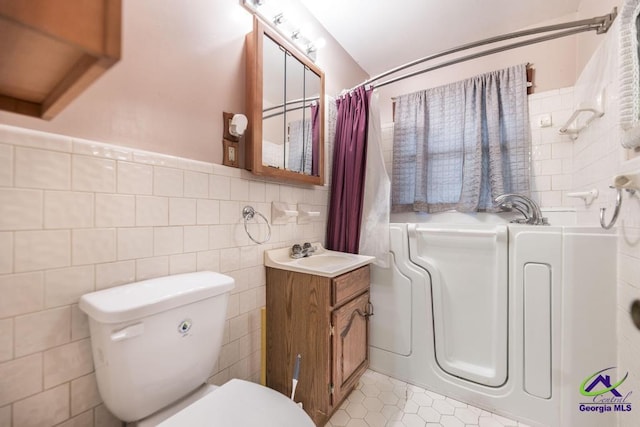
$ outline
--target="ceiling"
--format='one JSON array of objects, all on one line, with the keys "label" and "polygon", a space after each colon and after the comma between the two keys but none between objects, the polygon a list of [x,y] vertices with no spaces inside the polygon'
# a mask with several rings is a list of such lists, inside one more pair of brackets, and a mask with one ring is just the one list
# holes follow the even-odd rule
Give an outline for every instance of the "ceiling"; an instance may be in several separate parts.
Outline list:
[{"label": "ceiling", "polygon": [[372,76],[418,58],[466,43],[513,31],[577,12],[580,0],[353,0],[299,0],[322,24],[368,74]]}]

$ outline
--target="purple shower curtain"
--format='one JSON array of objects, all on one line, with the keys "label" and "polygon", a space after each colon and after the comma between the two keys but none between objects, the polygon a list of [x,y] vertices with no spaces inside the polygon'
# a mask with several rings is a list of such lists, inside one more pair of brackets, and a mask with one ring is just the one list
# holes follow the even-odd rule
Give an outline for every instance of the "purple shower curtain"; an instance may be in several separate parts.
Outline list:
[{"label": "purple shower curtain", "polygon": [[328,214],[327,233],[327,247],[332,250],[354,253],[358,253],[360,237],[360,228],[364,189],[369,101],[373,89],[366,90],[362,85],[349,94],[342,96],[336,101],[337,109],[336,135],[334,148],[330,203]]}]

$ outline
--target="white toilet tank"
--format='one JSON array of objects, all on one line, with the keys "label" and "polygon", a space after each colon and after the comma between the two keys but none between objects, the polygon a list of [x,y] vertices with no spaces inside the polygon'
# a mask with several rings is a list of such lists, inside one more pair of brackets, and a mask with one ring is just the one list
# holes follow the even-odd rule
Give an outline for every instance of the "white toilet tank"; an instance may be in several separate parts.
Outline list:
[{"label": "white toilet tank", "polygon": [[158,278],[107,289],[82,296],[78,305],[89,317],[92,347],[98,387],[103,401],[113,414],[124,421],[134,421],[144,418],[188,394],[207,380],[218,357],[221,346],[229,294],[234,286],[234,280],[230,277],[214,272],[199,272]]}]

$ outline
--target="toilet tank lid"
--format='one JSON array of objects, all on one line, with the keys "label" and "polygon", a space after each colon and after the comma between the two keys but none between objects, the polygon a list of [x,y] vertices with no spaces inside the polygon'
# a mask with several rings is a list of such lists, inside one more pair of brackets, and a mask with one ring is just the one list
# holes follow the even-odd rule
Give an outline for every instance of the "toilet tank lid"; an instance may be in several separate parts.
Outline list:
[{"label": "toilet tank lid", "polygon": [[87,315],[98,322],[107,323],[117,323],[135,320],[177,307],[222,294],[234,288],[234,279],[223,274],[207,271],[156,278],[115,287],[83,295],[80,299],[79,306]]}]

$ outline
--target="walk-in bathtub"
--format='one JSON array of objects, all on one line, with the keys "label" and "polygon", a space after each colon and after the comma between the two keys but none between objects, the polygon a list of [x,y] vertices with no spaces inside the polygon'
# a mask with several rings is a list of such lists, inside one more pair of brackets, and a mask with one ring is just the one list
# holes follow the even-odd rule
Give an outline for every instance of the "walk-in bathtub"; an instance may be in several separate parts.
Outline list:
[{"label": "walk-in bathtub", "polygon": [[388,268],[372,267],[371,299],[375,307],[375,316],[371,317],[370,364],[374,370],[490,411],[534,425],[573,427],[615,425],[615,415],[581,411],[579,406],[586,398],[580,394],[580,383],[594,373],[616,365],[615,293],[616,285],[616,236],[599,228],[580,227],[512,225],[504,222],[460,225],[425,223],[391,224],[392,267]]}]

